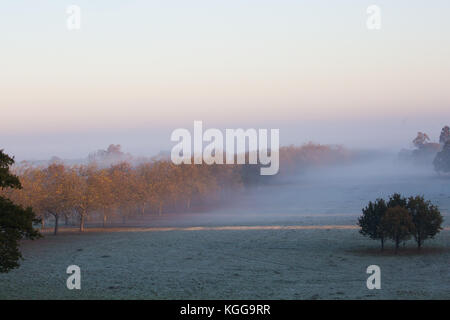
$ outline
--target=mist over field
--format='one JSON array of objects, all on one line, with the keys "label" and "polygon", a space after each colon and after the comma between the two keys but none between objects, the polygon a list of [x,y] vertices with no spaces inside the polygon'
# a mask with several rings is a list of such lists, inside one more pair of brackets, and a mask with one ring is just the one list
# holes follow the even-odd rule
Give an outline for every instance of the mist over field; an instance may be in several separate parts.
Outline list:
[{"label": "mist over field", "polygon": [[[448,299],[450,295],[448,263],[450,257],[449,218],[450,198],[448,177],[438,175],[431,164],[417,164],[400,159],[398,153],[362,150],[332,149],[329,160],[303,166],[293,165],[289,174],[270,177],[264,183],[252,184],[235,192],[226,200],[214,206],[182,212],[166,212],[162,215],[150,214],[145,218],[130,219],[125,225],[120,221],[111,222],[105,230],[97,223],[91,223],[83,234],[74,231],[62,232],[56,237],[47,232],[44,239],[24,242],[22,248],[25,259],[20,268],[7,274],[0,274],[0,299],[283,299]],[[420,255],[411,245],[394,255],[390,243],[386,252],[381,252],[378,243],[361,236],[356,227],[357,218],[368,201],[387,196],[396,192],[409,196],[422,194],[440,207],[444,217],[444,231],[434,239],[428,240]],[[69,263],[79,265],[83,273],[82,290],[67,290],[65,269]],[[366,267],[374,264],[379,265],[383,273],[383,290],[366,290]],[[315,159],[317,147],[309,145],[307,159]],[[107,156],[107,160],[122,161],[122,156],[117,159]],[[345,161],[337,161],[343,153]],[[132,155],[124,155],[132,163]]]},{"label": "mist over field", "polygon": [[[113,144],[76,159],[51,158],[47,160],[18,162],[13,169],[22,180],[25,189],[11,194],[19,202],[35,201],[34,209],[45,220],[44,239],[22,242],[23,260],[20,267],[6,274],[0,274],[0,299],[333,299],[448,299],[450,295],[448,264],[449,259],[450,177],[438,172],[433,164],[438,151],[445,147],[419,132],[413,144],[405,143],[404,148],[393,151],[388,148],[357,149],[339,145],[306,144],[299,146],[284,146],[280,148],[280,172],[273,176],[260,176],[260,165],[172,165],[168,152],[161,152],[154,156],[136,156]],[[409,239],[394,255],[392,241],[387,243],[385,251],[380,251],[379,243],[364,237],[359,233],[357,222],[368,202],[381,198],[386,199],[396,192],[406,197],[421,195],[439,207],[444,218],[443,229],[434,239],[428,239],[420,252]],[[83,273],[83,290],[71,291],[64,286],[67,264],[79,265]],[[368,291],[366,285],[366,267],[375,264],[383,269],[383,289]],[[60,229],[58,234],[52,235],[56,217],[54,208],[59,208]],[[80,205],[88,198],[90,211],[80,212]],[[61,190],[72,201],[56,196]],[[35,186],[44,186],[43,191]]]},{"label": "mist over field", "polygon": [[396,154],[375,155],[372,159],[368,158],[344,164],[315,167],[296,175],[282,178],[273,183],[251,190],[248,201],[243,203],[238,203],[239,209],[250,207],[262,212],[273,213],[279,212],[307,214],[341,214],[346,213],[359,214],[362,207],[369,199],[384,198],[396,192],[409,196],[417,194],[422,194],[434,201],[439,201],[444,211],[448,210],[450,195],[445,194],[447,190],[449,181],[444,177],[439,177],[431,165],[417,165],[401,162]]},{"label": "mist over field", "polygon": [[[450,31],[450,0],[379,0],[374,4],[351,0],[294,1],[290,0],[213,1],[209,0],[133,1],[77,0],[70,4],[50,0],[30,1],[3,1],[0,10],[1,48],[0,101],[0,299],[450,299],[450,291]],[[382,271],[382,287],[369,287],[367,266],[375,266]],[[75,286],[67,282],[72,266]]]},{"label": "mist over field", "polygon": [[[280,174],[273,176],[260,177],[257,170],[251,170],[243,178],[244,186],[226,191],[227,196],[215,204],[214,195],[207,195],[200,201],[193,201],[193,206],[188,210],[175,210],[168,208],[161,216],[147,211],[144,217],[139,214],[130,216],[126,222],[112,218],[108,226],[113,227],[163,227],[285,225],[356,225],[357,219],[368,202],[380,198],[387,198],[396,192],[408,197],[421,194],[438,206],[446,217],[450,210],[449,177],[437,174],[429,158],[418,163],[401,157],[399,152],[379,149],[348,149],[343,146],[331,146],[307,144],[300,148],[282,147]],[[136,167],[143,163],[169,160],[169,152],[160,152],[156,157],[137,157],[129,153],[121,152],[121,145],[110,145],[108,149],[91,152],[87,158],[65,160],[58,158],[30,163],[45,166],[56,162],[71,165],[95,163],[95,165],[105,169],[124,162]],[[99,225],[95,218],[86,224],[95,227]],[[182,185],[189,182],[181,179],[177,184]]]},{"label": "mist over field", "polygon": [[[221,208],[207,210],[201,213],[189,214],[184,219],[182,213],[178,221],[160,220],[157,225],[168,225],[172,223],[176,225],[304,225],[334,224],[343,225],[355,225],[363,207],[370,201],[380,198],[386,198],[395,193],[400,193],[407,197],[418,195],[422,195],[440,207],[443,214],[447,217],[450,210],[450,190],[448,177],[438,175],[431,164],[418,164],[402,161],[396,153],[389,152],[361,151],[362,156],[347,163],[311,167],[292,175],[277,177],[267,180],[264,185],[252,186],[234,195],[232,200],[224,204]],[[443,223],[448,226],[448,218]]]}]

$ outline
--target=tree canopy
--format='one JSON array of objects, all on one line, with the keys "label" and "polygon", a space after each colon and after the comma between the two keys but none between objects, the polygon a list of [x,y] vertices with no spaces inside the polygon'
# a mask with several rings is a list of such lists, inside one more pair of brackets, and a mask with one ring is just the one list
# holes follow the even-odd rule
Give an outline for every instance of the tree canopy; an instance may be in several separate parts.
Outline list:
[{"label": "tree canopy", "polygon": [[368,206],[363,209],[363,214],[358,220],[358,225],[361,227],[360,232],[362,235],[370,237],[372,239],[381,241],[381,248],[384,248],[385,235],[383,231],[380,227],[382,219],[388,208],[385,200],[381,199],[377,199],[374,203],[369,202]]},{"label": "tree canopy", "polygon": [[16,175],[11,174],[10,170],[10,166],[14,164],[14,159],[5,153],[1,149],[0,152],[0,188],[21,188],[21,185],[19,179]]},{"label": "tree canopy", "polygon": [[438,153],[437,154],[433,162],[434,167],[437,172],[441,173],[450,173],[450,140],[448,140],[443,147],[443,149]]},{"label": "tree canopy", "polygon": [[440,138],[439,142],[443,145],[450,141],[450,128],[449,126],[445,126],[441,131]]},{"label": "tree canopy", "polygon": [[412,221],[414,225],[413,235],[416,241],[419,248],[420,248],[425,240],[433,237],[442,230],[442,226],[443,218],[436,206],[432,205],[430,201],[426,201],[423,196],[417,196],[415,197],[410,197],[408,201],[407,208],[412,218]]},{"label": "tree canopy", "polygon": [[417,137],[413,140],[413,144],[418,148],[422,148],[430,139],[428,135],[427,134],[422,132],[418,132]]},{"label": "tree canopy", "polygon": [[[19,248],[19,241],[24,238],[34,239],[40,236],[38,231],[33,228],[33,223],[38,222],[33,211],[30,207],[26,209],[19,205],[14,204],[11,200],[0,196],[0,272],[7,272],[19,266],[19,261],[22,257]],[[14,159],[0,150],[0,185],[1,189],[11,188],[20,189],[21,185],[18,177],[10,172],[10,166],[14,163]]]},{"label": "tree canopy", "polygon": [[411,237],[414,229],[414,225],[411,216],[406,208],[399,206],[388,208],[385,214],[381,220],[381,228],[384,234],[395,242],[395,246],[396,250],[398,250],[400,242],[407,240]]}]

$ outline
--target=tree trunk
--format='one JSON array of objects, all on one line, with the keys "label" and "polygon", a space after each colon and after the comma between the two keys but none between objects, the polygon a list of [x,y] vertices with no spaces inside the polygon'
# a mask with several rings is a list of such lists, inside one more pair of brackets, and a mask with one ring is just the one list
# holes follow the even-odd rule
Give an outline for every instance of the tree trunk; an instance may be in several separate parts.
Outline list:
[{"label": "tree trunk", "polygon": [[384,250],[384,239],[382,236],[381,241],[381,250]]},{"label": "tree trunk", "polygon": [[105,228],[107,219],[107,217],[105,213],[103,213],[103,228]]},{"label": "tree trunk", "polygon": [[187,200],[187,210],[190,210],[191,204],[191,200],[190,196]]},{"label": "tree trunk", "polygon": [[45,229],[45,219],[43,216],[41,219],[41,229]]},{"label": "tree trunk", "polygon": [[85,218],[84,214],[81,214],[80,217],[80,222],[79,231],[82,232],[84,231],[84,222]]},{"label": "tree trunk", "polygon": [[55,219],[54,230],[54,235],[57,235],[58,230],[59,216],[60,215],[54,215]]},{"label": "tree trunk", "polygon": [[421,249],[422,244],[422,240],[420,236],[419,235],[417,241],[418,245],[418,249]]},{"label": "tree trunk", "polygon": [[400,240],[397,236],[395,242],[395,253],[397,253],[399,248]]}]

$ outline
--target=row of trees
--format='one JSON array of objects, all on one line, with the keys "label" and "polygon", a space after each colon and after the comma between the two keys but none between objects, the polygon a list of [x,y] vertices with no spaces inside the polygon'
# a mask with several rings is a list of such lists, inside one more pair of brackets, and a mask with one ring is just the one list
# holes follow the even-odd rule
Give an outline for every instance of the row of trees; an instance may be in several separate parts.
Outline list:
[{"label": "row of trees", "polygon": [[97,221],[102,221],[104,226],[111,219],[120,219],[124,223],[131,217],[143,217],[149,213],[155,213],[160,215],[166,210],[176,212],[189,210],[193,202],[197,204],[208,204],[224,196],[227,190],[236,189],[242,186],[238,171],[236,166],[224,166],[220,169],[216,166],[198,165],[189,165],[177,166],[168,161],[160,161],[153,163],[144,163],[137,166],[133,166],[125,161],[103,169],[95,164],[68,166],[62,163],[53,163],[46,167],[19,167],[15,169],[19,176],[23,187],[21,190],[11,189],[4,191],[5,195],[12,200],[25,206],[31,206],[41,219],[43,226],[50,216],[54,222],[54,234],[58,233],[59,220],[64,219],[66,223],[76,219],[79,225],[80,232],[84,230],[86,220]]},{"label": "row of trees", "polygon": [[[150,214],[161,215],[165,212],[175,213],[210,208],[229,201],[232,194],[252,185],[268,182],[268,178],[260,175],[260,165],[175,165],[169,160],[161,159],[154,161],[149,160],[137,162],[128,155],[124,156],[118,145],[112,145],[105,151],[96,153],[90,156],[91,161],[85,164],[69,165],[57,159],[45,166],[36,166],[25,163],[14,168],[15,172],[20,178],[22,190],[8,189],[2,191],[3,195],[24,206],[31,206],[41,221],[43,228],[50,219],[54,224],[54,233],[57,234],[61,219],[67,224],[77,223],[80,231],[84,230],[86,221],[100,223],[105,226],[112,221],[120,221],[125,224],[131,218],[144,218]],[[334,163],[348,160],[351,153],[340,147],[333,147],[310,144],[299,147],[292,146],[281,148],[280,155],[281,175],[286,175],[308,166]]]},{"label": "row of trees", "polygon": [[422,196],[411,197],[407,199],[399,194],[390,195],[388,202],[383,199],[378,199],[374,202],[369,202],[368,206],[363,209],[363,214],[358,220],[358,224],[362,235],[381,241],[381,247],[383,250],[386,239],[390,239],[394,241],[396,250],[397,251],[401,242],[403,242],[413,237],[417,243],[418,248],[421,248],[425,240],[433,237],[442,230],[442,226],[443,218],[437,206],[433,205],[430,201],[426,201]]}]

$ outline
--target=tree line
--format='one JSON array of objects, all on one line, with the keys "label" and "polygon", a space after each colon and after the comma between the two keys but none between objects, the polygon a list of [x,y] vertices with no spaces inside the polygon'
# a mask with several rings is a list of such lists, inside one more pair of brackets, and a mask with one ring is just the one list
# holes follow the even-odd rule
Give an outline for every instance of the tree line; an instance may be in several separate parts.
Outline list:
[{"label": "tree line", "polygon": [[[14,173],[19,177],[22,189],[11,188],[1,191],[4,196],[25,207],[32,207],[44,228],[51,221],[54,228],[54,234],[57,234],[60,224],[77,224],[80,231],[84,230],[87,221],[99,223],[106,227],[111,221],[126,223],[131,219],[144,219],[150,215],[161,215],[166,212],[177,213],[213,208],[228,203],[235,192],[242,192],[246,188],[271,182],[272,177],[260,175],[260,165],[226,165],[188,164],[176,165],[166,159],[134,161],[130,156],[122,153],[119,145],[112,145],[107,149],[91,154],[87,163],[69,165],[57,159],[46,165],[33,165],[25,162],[14,168]],[[351,157],[351,153],[342,147],[318,145],[310,143],[299,147],[291,146],[280,148],[280,176],[286,176],[313,166],[348,161]]]},{"label": "tree line", "polygon": [[57,234],[60,221],[64,219],[66,224],[74,220],[78,222],[80,232],[84,230],[86,221],[102,221],[104,227],[110,219],[119,219],[125,224],[130,217],[143,217],[147,214],[152,213],[160,215],[166,211],[177,212],[190,210],[192,203],[201,204],[206,204],[225,196],[225,191],[241,187],[241,181],[237,173],[236,167],[230,166],[224,167],[201,165],[189,165],[177,166],[168,161],[158,161],[154,163],[145,163],[135,166],[127,162],[121,162],[106,168],[100,167],[94,163],[83,165],[68,166],[63,163],[53,163],[45,167],[18,167],[14,170],[20,178],[22,190],[10,189],[5,192],[6,196],[13,201],[24,206],[32,207],[44,227],[50,217],[54,223],[54,233]]},{"label": "tree line", "polygon": [[442,230],[443,218],[438,207],[434,205],[429,201],[425,200],[423,196],[418,196],[406,198],[398,194],[393,194],[388,200],[380,199],[370,203],[362,210],[363,214],[358,220],[361,234],[375,240],[380,240],[381,244],[381,249],[384,249],[384,244],[387,239],[393,240],[395,244],[395,250],[397,251],[401,242],[405,242],[413,236],[417,244],[418,248],[422,247],[424,241],[433,237]]}]

